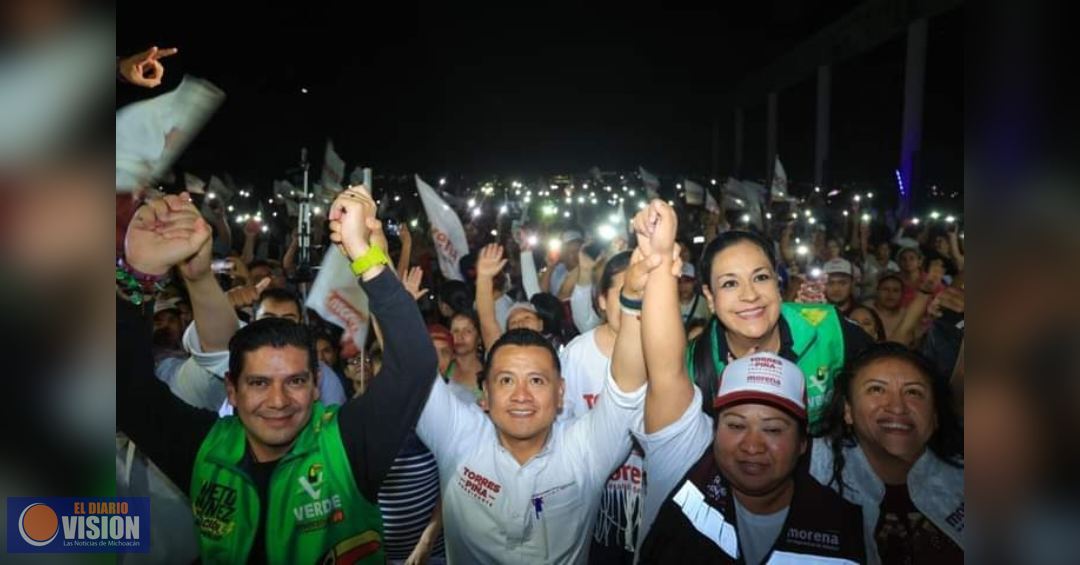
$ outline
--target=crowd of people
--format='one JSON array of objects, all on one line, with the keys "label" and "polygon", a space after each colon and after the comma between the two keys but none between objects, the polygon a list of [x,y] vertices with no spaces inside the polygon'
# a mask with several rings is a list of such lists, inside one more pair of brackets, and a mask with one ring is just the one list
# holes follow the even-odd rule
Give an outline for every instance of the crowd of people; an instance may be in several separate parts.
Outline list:
[{"label": "crowd of people", "polygon": [[955,222],[905,223],[895,235],[853,213],[802,232],[794,221],[733,229],[724,212],[692,212],[655,198],[634,216],[624,235],[596,242],[580,224],[552,226],[559,244],[546,247],[522,230],[499,237],[469,226],[470,253],[459,261],[465,280],[443,279],[435,267],[437,249],[424,237],[385,227],[369,189],[353,185],[339,193],[312,238],[315,251],[344,254],[368,299],[372,332],[364,348],[342,347],[342,331],[304,307],[296,235],[271,258],[258,225],[249,223],[235,246],[222,206],[199,206],[187,192],[146,199],[130,214],[117,262],[117,432],[153,463],[149,471],[176,504],[190,508],[189,521],[155,524],[175,540],[197,539],[197,548],[178,547],[172,557],[216,562],[469,563],[773,563],[801,561],[849,563],[959,563],[965,554],[961,355],[964,327],[964,246]]}]

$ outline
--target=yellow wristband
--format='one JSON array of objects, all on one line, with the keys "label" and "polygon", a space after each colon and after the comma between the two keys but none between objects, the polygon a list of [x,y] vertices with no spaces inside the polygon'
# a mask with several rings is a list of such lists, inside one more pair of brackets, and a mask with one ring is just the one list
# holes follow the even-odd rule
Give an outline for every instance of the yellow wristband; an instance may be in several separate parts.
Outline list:
[{"label": "yellow wristband", "polygon": [[352,272],[357,276],[361,276],[365,272],[378,265],[386,265],[390,263],[390,260],[382,249],[375,245],[370,245],[366,253],[352,261],[351,266]]}]

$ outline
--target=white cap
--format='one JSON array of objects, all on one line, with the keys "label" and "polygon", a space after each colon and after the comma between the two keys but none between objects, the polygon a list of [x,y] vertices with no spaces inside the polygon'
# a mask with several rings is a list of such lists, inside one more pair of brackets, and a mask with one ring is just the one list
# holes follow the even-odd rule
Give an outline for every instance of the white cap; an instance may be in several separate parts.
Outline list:
[{"label": "white cap", "polygon": [[681,277],[687,277],[692,279],[696,279],[696,271],[694,265],[687,263],[683,263],[681,270]]},{"label": "white cap", "polygon": [[854,276],[854,269],[851,262],[842,258],[828,260],[823,266],[823,271],[826,275],[831,274],[845,274],[850,276]]},{"label": "white cap", "polygon": [[171,309],[178,309],[178,304],[181,300],[178,296],[173,298],[167,298],[157,299],[154,304],[154,314]]},{"label": "white cap", "polygon": [[561,241],[563,244],[570,243],[570,242],[583,240],[584,238],[583,234],[579,231],[575,230],[567,230],[562,232],[561,237]]},{"label": "white cap", "polygon": [[801,421],[806,421],[806,388],[805,377],[797,365],[774,354],[762,352],[738,359],[727,365],[722,374],[717,395],[713,402],[714,408],[718,409],[740,402],[759,402],[773,405],[790,413]]},{"label": "white cap", "polygon": [[536,307],[532,303],[524,301],[514,302],[508,309],[507,312],[507,316],[509,319],[510,314],[516,310],[520,309],[524,309],[530,311],[534,313],[538,313]]}]

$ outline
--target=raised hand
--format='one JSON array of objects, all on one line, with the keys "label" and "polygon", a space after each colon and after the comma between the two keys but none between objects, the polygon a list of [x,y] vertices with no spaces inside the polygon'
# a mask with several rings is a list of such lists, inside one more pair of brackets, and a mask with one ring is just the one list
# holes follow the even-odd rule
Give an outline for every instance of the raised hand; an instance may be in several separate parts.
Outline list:
[{"label": "raised hand", "polygon": [[262,228],[262,224],[260,220],[253,218],[246,222],[244,228],[244,232],[245,236],[250,237],[257,237],[260,233]]},{"label": "raised hand", "polygon": [[504,251],[502,246],[498,244],[489,244],[482,249],[476,263],[477,277],[493,278],[498,275],[506,264],[507,260],[503,258]]},{"label": "raised hand", "polygon": [[403,246],[411,246],[412,241],[411,238],[411,233],[408,224],[403,222],[399,225],[398,234],[399,238]]},{"label": "raised hand", "polygon": [[[189,226],[193,229],[196,222],[201,221],[210,229],[198,210],[191,201],[189,195],[185,192],[178,195],[167,195],[163,199],[169,209],[174,232],[180,229],[187,229],[182,226]],[[212,257],[212,228],[211,236],[205,240],[196,253],[181,262],[177,266],[182,277],[189,281],[199,280],[212,275],[211,267]]]},{"label": "raised hand", "polygon": [[403,283],[407,291],[413,296],[414,300],[419,300],[429,292],[429,289],[424,289],[420,288],[423,277],[423,271],[421,267],[412,267],[409,271]]},{"label": "raised hand", "polygon": [[138,209],[129,225],[125,240],[125,260],[134,270],[151,275],[163,275],[172,267],[194,256],[211,238],[211,231],[207,222],[196,212],[192,214],[185,212],[178,200],[186,200],[190,203],[189,197],[185,194],[165,199],[159,199],[146,203]]},{"label": "raised hand", "polygon": [[271,281],[270,277],[265,277],[256,284],[235,287],[227,291],[226,295],[234,309],[244,308],[253,304],[257,301],[263,291],[270,285]]},{"label": "raised hand", "polygon": [[132,84],[147,88],[154,88],[161,84],[164,74],[164,67],[159,60],[173,55],[178,52],[178,48],[171,48],[161,49],[154,46],[149,49],[121,60],[119,64],[119,74],[123,79]]},{"label": "raised hand", "polygon": [[371,232],[375,229],[381,229],[381,224],[375,217],[377,206],[366,188],[359,185],[347,188],[332,203],[329,215],[330,238],[349,259],[353,260],[365,254],[371,244]]}]

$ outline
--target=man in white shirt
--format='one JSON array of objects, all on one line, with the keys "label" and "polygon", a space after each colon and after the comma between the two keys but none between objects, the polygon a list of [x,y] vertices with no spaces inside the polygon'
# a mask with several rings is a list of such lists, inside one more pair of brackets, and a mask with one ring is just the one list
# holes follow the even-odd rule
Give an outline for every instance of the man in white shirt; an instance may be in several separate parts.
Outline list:
[{"label": "man in white shirt", "polygon": [[[437,378],[417,426],[417,434],[436,456],[443,495],[444,533],[448,560],[452,563],[585,563],[588,557],[589,535],[605,482],[631,450],[630,427],[642,412],[645,376],[639,345],[636,359],[630,351],[633,370],[620,371],[621,364],[616,360],[594,409],[569,423],[555,421],[565,392],[558,355],[548,340],[530,329],[509,330],[492,346],[484,370],[482,406],[487,415],[456,400],[441,380]],[[634,349],[628,337],[622,347]]]}]

